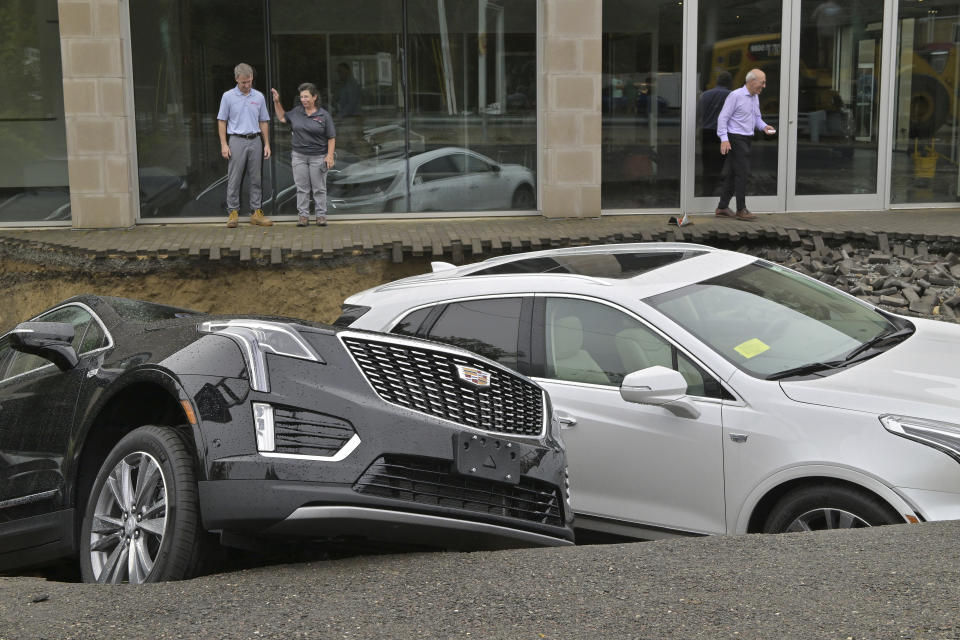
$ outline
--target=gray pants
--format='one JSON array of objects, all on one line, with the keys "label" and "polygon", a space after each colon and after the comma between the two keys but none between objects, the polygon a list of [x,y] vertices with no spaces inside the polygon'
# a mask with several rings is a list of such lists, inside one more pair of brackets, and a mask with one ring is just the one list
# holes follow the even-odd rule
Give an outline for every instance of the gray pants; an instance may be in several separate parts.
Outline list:
[{"label": "gray pants", "polygon": [[292,156],[292,171],[297,190],[297,208],[299,216],[309,216],[311,195],[315,204],[316,213],[317,217],[325,217],[327,213],[326,181],[328,170],[324,155],[310,156],[293,151]]},{"label": "gray pants", "polygon": [[249,200],[251,211],[260,209],[262,197],[261,182],[263,155],[263,145],[260,137],[248,139],[237,136],[230,136],[228,142],[231,154],[228,164],[228,173],[226,203],[228,211],[233,210],[239,210],[240,202],[240,189],[245,172],[249,182]]}]

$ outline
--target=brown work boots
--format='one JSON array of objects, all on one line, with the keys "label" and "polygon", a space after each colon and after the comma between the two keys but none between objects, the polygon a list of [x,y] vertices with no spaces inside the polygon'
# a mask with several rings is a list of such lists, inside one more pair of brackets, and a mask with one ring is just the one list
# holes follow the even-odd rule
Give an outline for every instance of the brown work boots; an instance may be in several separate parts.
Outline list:
[{"label": "brown work boots", "polygon": [[[272,226],[273,222],[271,219],[264,215],[262,209],[256,209],[252,214],[250,218],[250,224],[257,226]],[[229,228],[235,228],[238,226],[239,218],[239,212],[235,209],[229,211],[227,226]]]},{"label": "brown work boots", "polygon": [[273,222],[271,219],[264,215],[262,209],[256,209],[252,214],[250,220],[250,225],[263,226],[272,226]]},{"label": "brown work boots", "polygon": [[745,221],[751,221],[755,220],[757,216],[745,208],[738,210],[735,215],[730,208],[717,208],[715,211],[715,216],[719,218],[724,218],[735,219]]}]

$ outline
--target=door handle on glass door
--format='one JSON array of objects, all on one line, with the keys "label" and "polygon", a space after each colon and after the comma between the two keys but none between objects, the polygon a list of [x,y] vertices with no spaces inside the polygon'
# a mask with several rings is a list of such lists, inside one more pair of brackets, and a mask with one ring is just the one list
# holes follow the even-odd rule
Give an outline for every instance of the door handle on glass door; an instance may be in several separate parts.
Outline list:
[{"label": "door handle on glass door", "polygon": [[574,427],[577,423],[577,419],[571,415],[561,412],[557,412],[556,416],[561,426],[561,429],[568,429]]}]

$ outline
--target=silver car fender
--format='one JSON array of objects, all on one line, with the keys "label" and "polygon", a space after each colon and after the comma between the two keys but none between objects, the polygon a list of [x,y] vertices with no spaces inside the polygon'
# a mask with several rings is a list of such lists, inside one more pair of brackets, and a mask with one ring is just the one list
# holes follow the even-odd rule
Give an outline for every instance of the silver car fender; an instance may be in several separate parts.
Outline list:
[{"label": "silver car fender", "polygon": [[798,465],[781,470],[766,478],[753,489],[744,501],[736,518],[735,527],[729,532],[738,534],[747,533],[750,519],[753,512],[760,500],[775,487],[793,480],[818,477],[833,478],[857,485],[875,494],[885,501],[908,523],[907,516],[916,516],[918,510],[908,502],[906,498],[892,488],[873,477],[851,468],[829,465]]}]

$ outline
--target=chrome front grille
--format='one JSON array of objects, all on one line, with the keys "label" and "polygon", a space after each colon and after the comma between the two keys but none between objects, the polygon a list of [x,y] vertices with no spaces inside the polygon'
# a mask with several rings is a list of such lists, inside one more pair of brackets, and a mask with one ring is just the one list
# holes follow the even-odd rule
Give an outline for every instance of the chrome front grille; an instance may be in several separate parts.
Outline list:
[{"label": "chrome front grille", "polygon": [[[386,401],[460,424],[489,432],[526,436],[538,436],[544,432],[544,395],[540,388],[521,377],[468,356],[429,347],[413,346],[409,343],[375,340],[350,335],[342,338],[376,392]],[[479,387],[459,379],[456,365],[479,369],[490,374],[489,386]]]},{"label": "chrome front grille", "polygon": [[533,523],[563,526],[563,516],[558,488],[548,483],[523,476],[517,485],[474,477],[468,477],[454,473],[450,461],[394,455],[382,457],[375,461],[354,485],[354,490],[360,493],[425,505],[464,510],[480,514],[521,519]]},{"label": "chrome front grille", "polygon": [[274,425],[275,453],[327,457],[336,455],[356,432],[350,423],[333,416],[306,411],[297,411],[274,406]]}]

